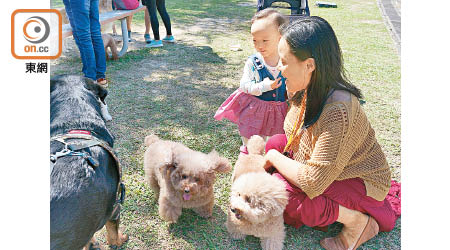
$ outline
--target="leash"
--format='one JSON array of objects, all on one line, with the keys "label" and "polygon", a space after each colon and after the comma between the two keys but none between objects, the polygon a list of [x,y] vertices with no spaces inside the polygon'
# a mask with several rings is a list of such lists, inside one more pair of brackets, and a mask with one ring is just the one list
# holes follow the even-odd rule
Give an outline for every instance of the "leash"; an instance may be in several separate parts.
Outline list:
[{"label": "leash", "polygon": [[[67,156],[78,156],[83,158],[87,160],[88,164],[95,168],[99,166],[99,162],[91,156],[90,148],[94,146],[99,146],[103,148],[114,158],[116,165],[116,169],[118,173],[119,177],[119,181],[117,189],[117,197],[119,197],[115,202],[122,204],[124,200],[125,196],[125,186],[122,182],[122,172],[120,163],[118,158],[113,150],[108,143],[102,140],[91,135],[90,131],[80,130],[70,130],[67,134],[59,135],[52,137],[49,141],[57,141],[64,144],[64,148],[60,151],[50,155],[50,174],[52,173],[54,165],[58,159]],[[67,139],[82,139],[82,141],[71,143],[66,142]],[[82,152],[79,150],[84,150],[87,152]]]}]

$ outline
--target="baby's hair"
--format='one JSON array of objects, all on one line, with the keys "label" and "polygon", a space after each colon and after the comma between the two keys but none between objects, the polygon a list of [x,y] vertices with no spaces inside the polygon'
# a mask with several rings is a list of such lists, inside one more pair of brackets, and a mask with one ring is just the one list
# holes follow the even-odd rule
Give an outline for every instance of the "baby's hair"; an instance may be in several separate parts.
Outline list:
[{"label": "baby's hair", "polygon": [[288,19],[281,14],[281,13],[276,10],[272,8],[268,8],[264,9],[255,13],[251,20],[251,24],[252,24],[257,20],[270,17],[273,18],[273,19],[278,27],[279,27],[288,22]]}]

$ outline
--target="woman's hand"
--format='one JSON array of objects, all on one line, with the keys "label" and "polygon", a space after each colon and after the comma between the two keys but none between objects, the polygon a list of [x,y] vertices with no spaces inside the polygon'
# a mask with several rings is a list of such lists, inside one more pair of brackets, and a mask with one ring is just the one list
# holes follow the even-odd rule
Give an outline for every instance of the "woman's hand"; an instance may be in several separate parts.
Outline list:
[{"label": "woman's hand", "polygon": [[300,167],[302,167],[300,163],[286,156],[274,149],[270,149],[265,156],[265,162],[264,169],[268,172],[272,172],[270,168],[275,168],[278,172],[280,174],[285,178],[291,183],[298,187],[300,187],[297,177],[298,172]]},{"label": "woman's hand", "polygon": [[273,163],[273,161],[276,157],[283,156],[283,155],[276,150],[275,149],[271,149],[266,153],[264,157],[266,162],[265,163],[264,168],[266,171],[268,170],[272,167],[276,168]]}]

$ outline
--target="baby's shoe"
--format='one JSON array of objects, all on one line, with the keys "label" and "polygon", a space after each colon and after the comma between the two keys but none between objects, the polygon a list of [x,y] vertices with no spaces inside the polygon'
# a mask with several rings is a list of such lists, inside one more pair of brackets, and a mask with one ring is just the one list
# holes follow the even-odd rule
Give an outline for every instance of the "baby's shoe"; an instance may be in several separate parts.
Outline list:
[{"label": "baby's shoe", "polygon": [[163,45],[163,44],[161,40],[152,40],[152,41],[144,47],[149,48],[162,47]]},{"label": "baby's shoe", "polygon": [[151,39],[150,34],[144,34],[144,38],[147,44],[151,43]]},{"label": "baby's shoe", "polygon": [[174,43],[175,41],[174,37],[172,36],[174,35],[169,35],[171,36],[167,36],[162,39],[163,42]]},{"label": "baby's shoe", "polygon": [[240,155],[248,155],[248,151],[246,146],[244,145],[243,144],[240,148]]}]

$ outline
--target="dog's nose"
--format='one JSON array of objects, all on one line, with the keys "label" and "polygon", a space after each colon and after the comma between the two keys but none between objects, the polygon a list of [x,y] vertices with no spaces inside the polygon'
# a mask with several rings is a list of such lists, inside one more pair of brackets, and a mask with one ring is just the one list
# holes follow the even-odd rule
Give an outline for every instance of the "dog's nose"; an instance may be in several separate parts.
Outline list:
[{"label": "dog's nose", "polygon": [[186,188],[187,189],[184,189],[185,194],[186,193],[189,193],[190,191],[190,190]]},{"label": "dog's nose", "polygon": [[234,213],[235,217],[239,220],[243,219],[242,218],[241,211],[239,209],[235,208],[231,208],[230,211]]}]

